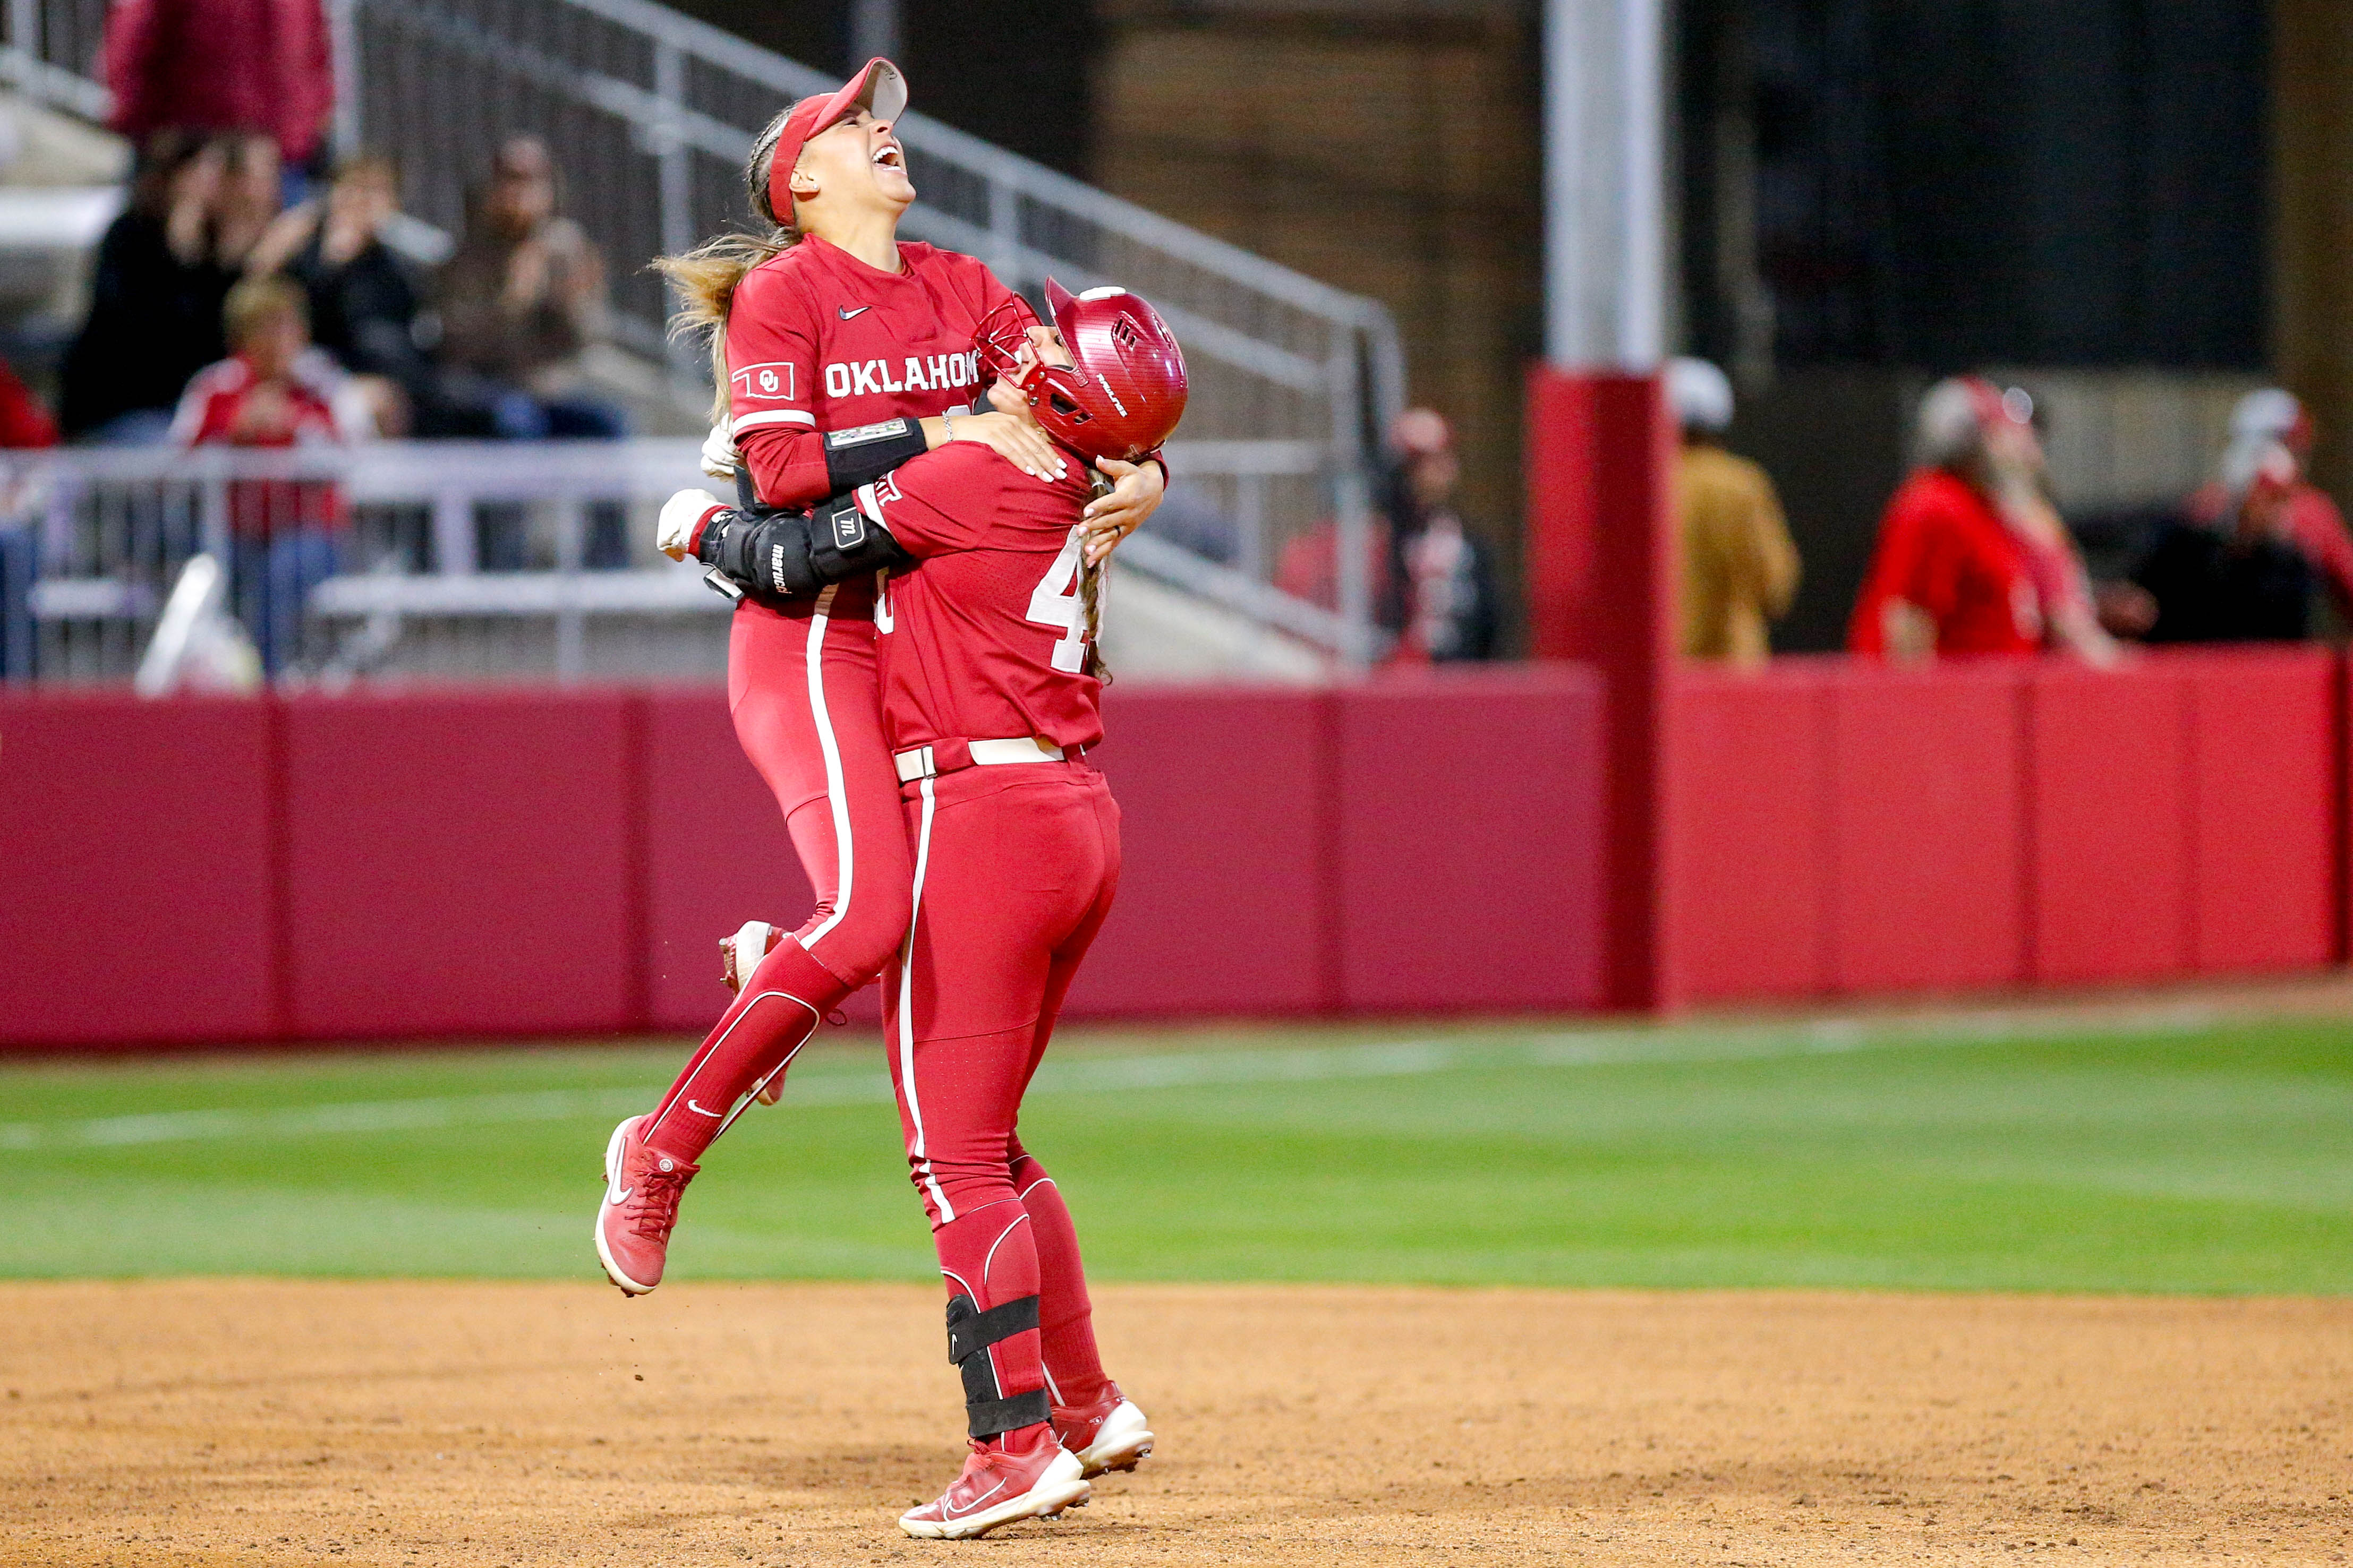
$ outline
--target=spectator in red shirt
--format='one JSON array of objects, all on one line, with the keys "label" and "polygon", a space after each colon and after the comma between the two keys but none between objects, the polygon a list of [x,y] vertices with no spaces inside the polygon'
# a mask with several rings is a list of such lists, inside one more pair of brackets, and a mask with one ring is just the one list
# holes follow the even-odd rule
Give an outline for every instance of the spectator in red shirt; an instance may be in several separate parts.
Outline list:
[{"label": "spectator in red shirt", "polygon": [[108,16],[103,47],[103,76],[115,101],[111,126],[138,143],[164,129],[213,132],[252,132],[270,138],[290,164],[309,165],[322,146],[334,95],[329,30],[321,0],[117,0]]},{"label": "spectator in red shirt", "polygon": [[1857,654],[1910,663],[1950,656],[2033,653],[2042,646],[2046,627],[2035,572],[2026,546],[2009,527],[1998,507],[1997,451],[2025,429],[2025,421],[1989,384],[1973,378],[1939,383],[1922,403],[1917,440],[1918,468],[1891,500],[1850,628],[1850,648]]},{"label": "spectator in red shirt", "polygon": [[2031,424],[2032,400],[2017,388],[2005,392],[1978,378],[1957,378],[1933,387],[1922,405],[1917,439],[1919,468],[1891,501],[1850,629],[1850,648],[1859,655],[1915,662],[1937,657],[2031,653],[2050,645],[2102,666],[2121,658],[2119,647],[2099,624],[2084,563],[2050,494],[2042,451]]},{"label": "spectator in red shirt", "polygon": [[[333,398],[301,373],[310,343],[304,295],[298,285],[275,275],[249,278],[231,290],[223,311],[232,357],[205,369],[190,382],[174,422],[172,438],[182,446],[226,445],[280,448],[337,447],[365,433],[339,416]],[[348,522],[339,488],[330,479],[237,479],[229,486],[232,588],[239,612],[271,674],[286,667],[298,648],[302,610],[311,590],[339,569]]]}]

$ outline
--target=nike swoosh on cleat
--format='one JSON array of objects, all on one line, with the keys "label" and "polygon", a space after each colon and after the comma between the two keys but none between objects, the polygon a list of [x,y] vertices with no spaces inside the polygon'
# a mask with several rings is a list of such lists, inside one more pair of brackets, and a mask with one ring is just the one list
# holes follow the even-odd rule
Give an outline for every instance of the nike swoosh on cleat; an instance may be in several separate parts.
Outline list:
[{"label": "nike swoosh on cleat", "polygon": [[1008,1483],[1001,1479],[998,1483],[963,1510],[958,1510],[944,1495],[940,1504],[944,1516],[950,1519],[974,1511],[1003,1488]]},{"label": "nike swoosh on cleat", "polygon": [[724,1113],[712,1111],[700,1106],[697,1101],[691,1098],[687,1102],[689,1109],[699,1114],[716,1119],[723,1117]]},{"label": "nike swoosh on cleat", "polygon": [[855,309],[844,308],[838,308],[838,313],[840,320],[846,321],[852,320],[872,308],[869,306],[861,306]]},{"label": "nike swoosh on cleat", "polygon": [[626,1202],[634,1191],[634,1187],[623,1188],[615,1188],[608,1183],[607,1200],[608,1205],[617,1206]]}]

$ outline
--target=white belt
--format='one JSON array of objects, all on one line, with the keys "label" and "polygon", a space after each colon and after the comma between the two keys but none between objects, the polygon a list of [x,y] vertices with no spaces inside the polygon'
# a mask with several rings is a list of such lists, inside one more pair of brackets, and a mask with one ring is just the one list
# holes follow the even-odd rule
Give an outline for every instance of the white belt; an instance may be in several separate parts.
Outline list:
[{"label": "white belt", "polygon": [[957,744],[950,743],[922,746],[893,754],[898,778],[902,784],[936,776],[944,772],[961,771],[952,755],[956,749],[968,751],[969,765],[1001,765],[1063,761],[1062,748],[1031,737],[975,740]]}]

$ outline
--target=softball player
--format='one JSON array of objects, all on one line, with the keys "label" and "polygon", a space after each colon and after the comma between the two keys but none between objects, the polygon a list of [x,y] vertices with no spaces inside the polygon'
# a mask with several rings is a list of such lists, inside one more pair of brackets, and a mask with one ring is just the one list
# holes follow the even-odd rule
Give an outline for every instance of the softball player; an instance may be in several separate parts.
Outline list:
[{"label": "softball player", "polygon": [[[1056,1185],[1018,1136],[1018,1111],[1075,973],[1108,911],[1120,873],[1119,814],[1103,779],[1082,757],[1102,734],[1095,647],[1101,568],[1088,561],[1082,515],[1090,487],[1073,465],[1042,478],[970,446],[916,458],[807,518],[754,519],[712,507],[697,522],[700,557],[761,596],[803,593],[895,558],[921,564],[888,577],[876,613],[881,652],[883,717],[913,848],[911,926],[886,984],[886,1028],[912,1175],[931,1222],[947,1289],[950,1358],[962,1369],[971,1455],[944,1496],[900,1520],[911,1536],[961,1539],[1084,1501],[1091,1474],[1133,1468],[1154,1440],[1142,1414],[1105,1374],[1096,1348],[1075,1229]],[[1155,311],[1132,293],[1104,289],[1076,300],[1048,283],[1057,331],[1033,328],[990,391],[999,410],[1031,413],[1060,446],[1080,456],[1132,459],[1157,447],[1181,416],[1187,389],[1181,354]]]},{"label": "softball player", "polygon": [[[739,493],[766,508],[802,508],[871,481],[913,457],[952,442],[988,447],[1031,480],[1069,479],[1068,460],[1031,425],[1000,412],[965,414],[982,385],[975,333],[992,316],[1032,321],[1028,307],[972,258],[895,239],[898,218],[915,197],[893,127],[908,96],[897,67],[877,58],[833,95],[801,100],[772,122],[755,144],[745,174],[752,204],[774,229],[764,240],[733,236],[660,264],[688,300],[684,319],[711,331],[725,416],[706,448],[707,466],[737,474]],[[818,901],[806,924],[765,952],[731,954],[740,994],[653,1112],[622,1121],[609,1140],[595,1241],[607,1277],[630,1295],[659,1285],[680,1199],[702,1153],[755,1093],[773,1100],[786,1066],[826,1013],[880,973],[908,927],[912,879],[890,757],[880,730],[871,583],[853,577],[804,601],[740,604],[730,632],[729,702],[739,741],[775,794]],[[1156,462],[1104,465],[1118,485],[1094,505],[1088,523],[1116,539],[1156,507],[1166,475]],[[696,522],[712,498],[686,491],[663,512],[662,546],[676,557],[692,552]]]}]

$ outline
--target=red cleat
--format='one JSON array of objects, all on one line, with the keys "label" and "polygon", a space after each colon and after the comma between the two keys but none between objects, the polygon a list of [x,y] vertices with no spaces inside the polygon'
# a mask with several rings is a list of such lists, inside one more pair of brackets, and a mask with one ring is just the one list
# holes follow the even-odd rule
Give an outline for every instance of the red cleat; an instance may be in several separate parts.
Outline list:
[{"label": "red cleat", "polygon": [[684,1187],[700,1167],[650,1149],[638,1134],[643,1116],[622,1121],[609,1140],[605,1163],[607,1188],[596,1226],[596,1247],[608,1279],[628,1295],[644,1294],[657,1288],[663,1275],[667,1247]]},{"label": "red cleat", "polygon": [[1123,1395],[1116,1384],[1107,1384],[1104,1399],[1081,1406],[1054,1406],[1051,1424],[1062,1447],[1081,1461],[1082,1475],[1089,1479],[1108,1471],[1134,1471],[1141,1458],[1151,1453],[1155,1436],[1139,1408]]},{"label": "red cleat", "polygon": [[902,1515],[898,1523],[908,1535],[920,1538],[956,1540],[976,1538],[1005,1524],[1037,1517],[1054,1517],[1069,1507],[1084,1505],[1092,1491],[1076,1458],[1056,1443],[1044,1443],[1028,1453],[1009,1453],[975,1439],[962,1473],[938,1500]]}]

